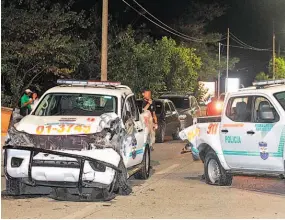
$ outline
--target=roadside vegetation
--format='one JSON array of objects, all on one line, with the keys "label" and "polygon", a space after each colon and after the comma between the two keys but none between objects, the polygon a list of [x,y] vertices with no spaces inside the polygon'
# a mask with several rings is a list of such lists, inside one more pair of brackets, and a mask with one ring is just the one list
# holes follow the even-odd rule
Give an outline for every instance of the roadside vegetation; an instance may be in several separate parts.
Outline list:
[{"label": "roadside vegetation", "polygon": [[[2,106],[15,107],[24,89],[29,87],[42,92],[55,85],[56,80],[60,77],[82,79],[100,79],[101,24],[99,13],[100,9],[95,5],[87,10],[74,9],[74,2],[56,4],[49,0],[40,1],[36,0],[11,0],[2,2],[2,63],[1,67],[2,87],[1,91],[2,101]],[[143,26],[137,27],[129,25],[119,25],[115,16],[110,16],[109,29],[108,62],[108,80],[116,80],[128,85],[138,94],[143,87],[148,87],[152,90],[154,95],[166,90],[192,92],[198,97],[202,97],[203,89],[198,85],[198,80],[215,80],[219,69],[217,47],[219,41],[224,37],[220,33],[207,33],[207,26],[212,20],[224,14],[226,8],[216,4],[205,5],[197,2],[188,4],[191,10],[186,10],[184,14],[170,26],[190,36],[201,39],[198,43],[171,36],[164,32],[158,37],[152,35],[150,31]],[[234,68],[239,59],[233,57],[230,61],[230,68]],[[221,67],[222,72],[226,67],[226,59],[222,56]]]}]

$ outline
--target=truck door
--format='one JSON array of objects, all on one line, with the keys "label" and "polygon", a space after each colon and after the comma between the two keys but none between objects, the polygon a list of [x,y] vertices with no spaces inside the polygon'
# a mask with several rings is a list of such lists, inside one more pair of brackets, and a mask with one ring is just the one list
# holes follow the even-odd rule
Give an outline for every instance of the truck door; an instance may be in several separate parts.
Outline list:
[{"label": "truck door", "polygon": [[174,104],[170,101],[171,102],[168,102],[170,107],[173,114],[172,118],[173,128],[172,132],[170,133],[174,134],[174,133],[178,131],[176,130],[181,128],[180,127],[179,115],[176,109],[175,108]]},{"label": "truck door", "polygon": [[129,143],[126,147],[125,152],[125,156],[124,160],[127,167],[128,168],[138,164],[142,162],[144,151],[144,134],[143,125],[140,119],[138,108],[137,109],[134,96],[133,94],[126,97],[123,109],[122,116],[125,127],[127,131],[128,138],[131,138],[132,134],[135,138],[135,143]]},{"label": "truck door", "polygon": [[251,167],[251,160],[253,155],[249,147],[253,145],[255,142],[254,134],[255,126],[252,122],[252,104],[253,96],[239,96],[230,98],[226,107],[225,114],[222,118],[220,136],[221,143],[224,155],[227,163],[231,168],[246,169]]},{"label": "truck door", "polygon": [[171,133],[173,130],[173,117],[174,113],[171,109],[169,103],[170,102],[165,101],[164,106],[165,104],[165,121],[166,125],[165,132],[166,135],[171,135]]},{"label": "truck door", "polygon": [[[254,155],[248,164],[249,168],[267,171],[284,171],[283,152],[285,137],[285,129],[284,122],[281,118],[283,114],[276,109],[270,100],[270,98],[262,95],[254,97],[253,115],[254,127],[254,134],[252,134],[253,140],[248,147],[248,151],[252,152]],[[268,110],[273,113],[271,118],[268,118]],[[264,119],[264,114],[265,110],[267,115]]]}]

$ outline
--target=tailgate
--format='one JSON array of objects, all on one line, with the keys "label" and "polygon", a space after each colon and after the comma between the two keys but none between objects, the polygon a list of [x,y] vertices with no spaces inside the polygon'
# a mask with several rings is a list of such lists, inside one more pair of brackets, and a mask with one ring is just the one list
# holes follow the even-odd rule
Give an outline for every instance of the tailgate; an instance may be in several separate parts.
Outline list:
[{"label": "tailgate", "polygon": [[[198,123],[191,126],[183,130],[179,133],[179,135],[182,140],[186,140],[190,142],[192,147],[192,151],[198,154],[199,150],[199,149],[202,145],[206,144],[210,146],[218,153],[221,151],[221,147],[219,134],[220,122],[215,122],[211,123]],[[217,117],[209,117],[207,117],[212,119],[210,120],[217,120]]]}]

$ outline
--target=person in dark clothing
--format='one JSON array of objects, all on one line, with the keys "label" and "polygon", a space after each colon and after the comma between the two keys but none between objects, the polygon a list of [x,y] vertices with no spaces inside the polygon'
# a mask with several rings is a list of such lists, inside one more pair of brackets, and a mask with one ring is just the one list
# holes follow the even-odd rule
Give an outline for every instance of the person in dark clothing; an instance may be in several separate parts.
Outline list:
[{"label": "person in dark clothing", "polygon": [[[154,125],[153,128],[153,129],[157,129],[158,128],[158,124],[157,120],[155,103],[154,102],[151,98],[151,92],[148,90],[143,90],[142,93],[143,97],[143,101],[142,106],[143,111],[149,111],[152,117],[152,121]],[[155,132],[156,131],[152,130],[151,135],[153,137],[155,136]],[[151,150],[153,151],[154,150],[153,146],[151,146]]]},{"label": "person in dark clothing", "polygon": [[157,119],[155,111],[156,111],[155,103],[154,102],[151,98],[151,92],[147,90],[143,90],[142,94],[143,96],[143,103],[142,105],[143,111],[149,110],[150,111],[153,118],[153,121],[155,125],[155,129],[157,129]]}]

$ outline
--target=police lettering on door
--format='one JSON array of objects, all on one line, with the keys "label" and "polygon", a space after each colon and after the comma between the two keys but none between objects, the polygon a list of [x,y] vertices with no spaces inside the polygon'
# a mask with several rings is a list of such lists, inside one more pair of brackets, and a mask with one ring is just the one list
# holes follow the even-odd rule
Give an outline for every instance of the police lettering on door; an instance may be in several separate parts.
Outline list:
[{"label": "police lettering on door", "polygon": [[241,139],[240,136],[225,136],[225,143],[234,144],[240,144],[241,143]]}]

